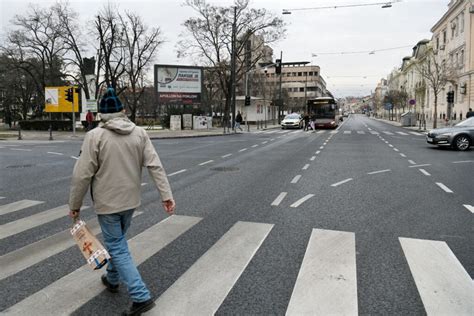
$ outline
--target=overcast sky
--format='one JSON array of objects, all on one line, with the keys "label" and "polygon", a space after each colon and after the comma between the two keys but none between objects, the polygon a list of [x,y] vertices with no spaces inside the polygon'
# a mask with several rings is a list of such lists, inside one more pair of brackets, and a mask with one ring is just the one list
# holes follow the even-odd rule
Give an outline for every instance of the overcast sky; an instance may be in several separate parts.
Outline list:
[{"label": "overcast sky", "polygon": [[[375,88],[378,81],[386,76],[393,69],[400,66],[402,58],[411,55],[411,48],[421,39],[431,39],[430,29],[442,16],[447,11],[449,0],[405,0],[394,3],[391,8],[382,9],[380,5],[310,10],[294,10],[291,15],[281,15],[282,9],[292,9],[379,3],[386,0],[251,0],[250,6],[257,8],[264,8],[283,18],[288,24],[286,38],[272,45],[276,59],[283,50],[283,61],[309,61],[321,67],[321,74],[326,81],[328,88],[338,97],[350,95],[361,96],[369,94]],[[178,60],[176,56],[176,44],[178,36],[183,30],[182,24],[187,17],[194,14],[193,10],[183,6],[181,0],[109,0],[119,5],[120,10],[129,10],[139,13],[148,25],[160,27],[166,41],[160,49],[155,63],[170,64],[193,64],[192,60]],[[30,3],[34,3],[48,7],[56,1],[42,0],[33,1],[23,0],[0,0],[1,24],[2,30],[0,34],[2,40],[6,30],[11,28],[9,21],[16,15],[27,11]],[[84,22],[91,21],[96,13],[108,1],[96,0],[73,0],[68,1]],[[213,5],[232,6],[233,0],[208,0]],[[364,53],[350,54],[348,52],[371,51],[376,50],[375,54]],[[396,47],[405,47],[399,49],[383,51],[376,51]],[[332,55],[324,53],[337,53]]]}]

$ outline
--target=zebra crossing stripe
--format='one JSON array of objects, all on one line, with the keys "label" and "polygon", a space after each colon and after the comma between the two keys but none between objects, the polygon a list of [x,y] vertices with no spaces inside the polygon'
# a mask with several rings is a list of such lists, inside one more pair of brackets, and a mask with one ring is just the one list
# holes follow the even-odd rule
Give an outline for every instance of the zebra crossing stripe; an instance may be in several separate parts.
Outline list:
[{"label": "zebra crossing stripe", "polygon": [[416,132],[408,132],[411,134],[418,136],[423,136],[423,134]]},{"label": "zebra crossing stripe", "polygon": [[412,239],[410,238],[399,238],[400,242],[419,293],[424,305],[427,315],[472,315],[474,310],[474,284],[470,276],[465,270],[445,242],[437,241]]},{"label": "zebra crossing stripe", "polygon": [[26,200],[22,200],[20,201],[19,201],[4,205],[0,206],[0,215],[3,215],[15,212],[29,207],[44,203],[43,201]]},{"label": "zebra crossing stripe", "polygon": [[214,315],[221,304],[273,227],[273,224],[268,224],[244,222],[237,222],[229,231],[200,258],[168,289],[156,300],[156,308],[152,309],[147,315]]},{"label": "zebra crossing stripe", "polygon": [[399,135],[404,135],[405,136],[409,134],[402,132],[398,131],[395,133],[401,134]]},{"label": "zebra crossing stripe", "polygon": [[287,310],[285,315],[358,315],[356,268],[355,243],[355,234],[348,232],[313,229]]},{"label": "zebra crossing stripe", "polygon": [[358,134],[365,134],[365,132],[363,131],[357,131]]},{"label": "zebra crossing stripe", "polygon": [[383,133],[385,133],[387,135],[395,135],[392,133],[387,131],[383,131]]},{"label": "zebra crossing stripe", "polygon": [[[53,283],[2,312],[11,315],[68,315],[99,294],[104,290],[104,286],[101,284],[100,277],[103,271],[99,270],[92,271],[87,264]],[[166,246],[201,220],[201,218],[194,217],[173,215],[146,230],[129,241],[129,249],[134,255],[134,261],[139,265]]]},{"label": "zebra crossing stripe", "polygon": [[346,134],[351,134],[351,131],[349,130],[347,130],[342,133]]},{"label": "zebra crossing stripe", "polygon": [[[19,220],[0,225],[0,240],[10,236],[14,235],[57,219],[66,216],[69,209],[69,205],[64,205],[59,207],[58,207],[42,212],[33,215]],[[81,208],[84,209],[85,207]]]}]

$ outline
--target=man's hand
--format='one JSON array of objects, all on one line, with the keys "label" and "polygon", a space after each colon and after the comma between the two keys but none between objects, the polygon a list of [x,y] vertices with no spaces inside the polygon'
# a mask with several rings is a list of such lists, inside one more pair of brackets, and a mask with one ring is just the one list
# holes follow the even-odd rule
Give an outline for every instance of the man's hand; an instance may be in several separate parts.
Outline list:
[{"label": "man's hand", "polygon": [[170,200],[163,201],[163,206],[166,212],[170,215],[172,215],[174,213],[175,207],[176,205],[174,200],[172,199],[168,199]]},{"label": "man's hand", "polygon": [[70,210],[69,212],[69,216],[75,221],[79,219],[80,210]]}]

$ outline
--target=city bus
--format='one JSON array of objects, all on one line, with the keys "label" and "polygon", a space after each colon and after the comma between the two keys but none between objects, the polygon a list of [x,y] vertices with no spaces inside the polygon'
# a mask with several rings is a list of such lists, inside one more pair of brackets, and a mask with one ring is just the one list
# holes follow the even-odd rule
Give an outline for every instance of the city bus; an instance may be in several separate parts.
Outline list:
[{"label": "city bus", "polygon": [[338,107],[337,102],[334,98],[330,97],[316,97],[318,98],[309,99],[307,102],[307,112],[309,115],[310,119],[314,121],[315,128],[336,128],[339,123],[340,115]]}]

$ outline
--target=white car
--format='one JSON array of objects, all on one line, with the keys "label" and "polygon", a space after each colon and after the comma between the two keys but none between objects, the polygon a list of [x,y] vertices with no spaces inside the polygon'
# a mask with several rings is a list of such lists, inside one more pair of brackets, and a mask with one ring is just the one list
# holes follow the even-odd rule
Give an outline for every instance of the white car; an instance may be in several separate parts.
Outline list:
[{"label": "white car", "polygon": [[284,119],[281,122],[281,127],[282,129],[291,128],[303,128],[303,119],[301,115],[299,114],[294,113],[292,114],[286,115]]}]

